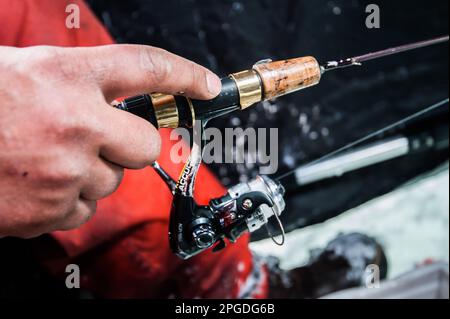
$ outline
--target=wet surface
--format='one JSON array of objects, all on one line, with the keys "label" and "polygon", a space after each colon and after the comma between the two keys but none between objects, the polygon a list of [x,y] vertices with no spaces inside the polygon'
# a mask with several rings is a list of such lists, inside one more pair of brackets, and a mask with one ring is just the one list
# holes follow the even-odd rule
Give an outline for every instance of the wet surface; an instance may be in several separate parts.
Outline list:
[{"label": "wet surface", "polygon": [[268,267],[270,271],[270,293],[272,298],[317,298],[329,293],[352,287],[364,286],[366,282],[366,267],[370,265],[377,265],[379,270],[379,279],[385,279],[388,267],[383,249],[376,240],[360,233],[350,233],[339,235],[322,248],[318,247],[311,252],[309,260],[304,266],[287,271],[283,270],[279,268],[279,261],[273,256],[266,258]]}]

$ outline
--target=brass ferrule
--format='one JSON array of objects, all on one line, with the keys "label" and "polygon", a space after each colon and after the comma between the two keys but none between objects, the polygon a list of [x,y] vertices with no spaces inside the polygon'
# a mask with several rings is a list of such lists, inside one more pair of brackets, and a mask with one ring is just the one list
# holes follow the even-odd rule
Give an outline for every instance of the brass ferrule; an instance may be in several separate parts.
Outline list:
[{"label": "brass ferrule", "polygon": [[194,124],[196,120],[196,116],[194,107],[191,99],[190,98],[186,98],[186,99],[188,103],[191,115],[191,122],[189,126],[192,127],[193,127]]},{"label": "brass ferrule", "polygon": [[177,128],[179,125],[179,116],[177,107],[175,99],[173,95],[170,95],[157,93],[150,95],[154,109],[159,128]]},{"label": "brass ferrule", "polygon": [[246,70],[241,72],[235,73],[230,75],[235,82],[239,92],[240,104],[242,110],[256,103],[261,101],[263,96],[261,80],[257,72],[253,70]]}]

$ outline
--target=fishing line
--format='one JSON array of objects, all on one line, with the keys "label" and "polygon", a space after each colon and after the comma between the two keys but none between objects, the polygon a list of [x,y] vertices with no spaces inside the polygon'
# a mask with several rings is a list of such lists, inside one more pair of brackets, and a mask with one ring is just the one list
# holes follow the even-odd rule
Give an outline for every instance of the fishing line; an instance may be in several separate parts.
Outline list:
[{"label": "fishing line", "polygon": [[[307,166],[313,165],[323,161],[329,158],[345,151],[349,149],[365,142],[375,137],[402,125],[427,113],[437,109],[449,103],[449,97],[428,107],[420,111],[415,113],[400,120],[381,129],[371,133],[366,136],[348,144],[321,157],[307,164]],[[274,178],[278,181],[287,177],[295,173],[298,168],[296,168]]]}]

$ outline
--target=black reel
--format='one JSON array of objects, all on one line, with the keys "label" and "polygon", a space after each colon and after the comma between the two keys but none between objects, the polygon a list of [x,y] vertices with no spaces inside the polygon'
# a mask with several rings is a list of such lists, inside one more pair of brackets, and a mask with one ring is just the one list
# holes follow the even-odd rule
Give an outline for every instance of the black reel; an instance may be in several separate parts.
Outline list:
[{"label": "black reel", "polygon": [[193,196],[196,177],[202,161],[202,155],[204,148],[204,127],[209,119],[205,119],[193,127],[194,142],[191,149],[191,153],[176,183],[156,162],[152,165],[155,170],[166,183],[173,193],[173,198],[169,226],[169,241],[171,249],[176,255],[183,259],[187,259],[215,245],[214,252],[225,248],[225,239],[235,242],[246,230],[252,232],[267,224],[269,218],[273,217],[277,219],[282,233],[282,242],[278,243],[269,232],[274,242],[280,245],[284,243],[284,230],[279,217],[285,208],[284,189],[282,185],[265,176],[258,176],[250,181],[238,184],[230,188],[224,196],[211,200],[208,206],[197,205]]},{"label": "black reel", "polygon": [[284,188],[278,183],[265,176],[258,176],[249,182],[241,183],[230,188],[224,196],[211,200],[208,206],[197,205],[193,197],[183,195],[175,190],[170,218],[169,233],[170,246],[173,252],[182,259],[187,259],[209,248],[214,246],[213,251],[218,251],[226,247],[225,238],[234,243],[243,233],[248,231],[253,232],[267,224],[269,218],[274,217],[279,221],[279,217],[284,209],[285,203],[283,198]]}]

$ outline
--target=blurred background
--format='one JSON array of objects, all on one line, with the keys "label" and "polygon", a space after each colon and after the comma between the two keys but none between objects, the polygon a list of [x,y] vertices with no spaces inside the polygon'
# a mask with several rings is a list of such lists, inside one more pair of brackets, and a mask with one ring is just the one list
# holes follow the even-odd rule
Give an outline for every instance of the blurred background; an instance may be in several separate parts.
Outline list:
[{"label": "blurred background", "polygon": [[[365,24],[367,5],[375,1],[352,0],[317,1],[295,0],[251,0],[243,1],[221,0],[177,0],[167,1],[145,0],[91,0],[89,5],[119,43],[146,44],[161,47],[206,66],[221,76],[251,67],[258,60],[271,58],[275,60],[307,55],[313,55],[321,62],[363,54],[368,52],[448,34],[448,0],[376,1],[381,10],[381,29],[368,29]],[[282,219],[288,234],[288,244],[281,248],[269,245],[264,232],[254,233],[252,248],[261,253],[277,255],[286,269],[306,263],[310,250],[323,245],[338,233],[357,230],[374,236],[385,246],[391,268],[390,275],[397,275],[430,258],[448,261],[449,238],[448,221],[448,147],[406,156],[325,181],[302,187],[287,182],[287,206]],[[269,102],[212,122],[211,126],[223,129],[227,127],[277,127],[279,131],[279,175],[308,162],[448,97],[448,43],[370,62],[359,68],[351,68],[327,74],[319,86]],[[448,106],[382,137],[426,131],[436,127],[444,127],[448,137]],[[211,165],[212,170],[227,187],[258,174],[258,165],[240,164]],[[0,265],[1,273],[19,271],[12,265]],[[28,258],[25,246],[21,256],[12,255],[18,260]],[[37,271],[35,276],[51,282],[49,278]],[[5,253],[9,246],[2,240],[0,246]]]}]

